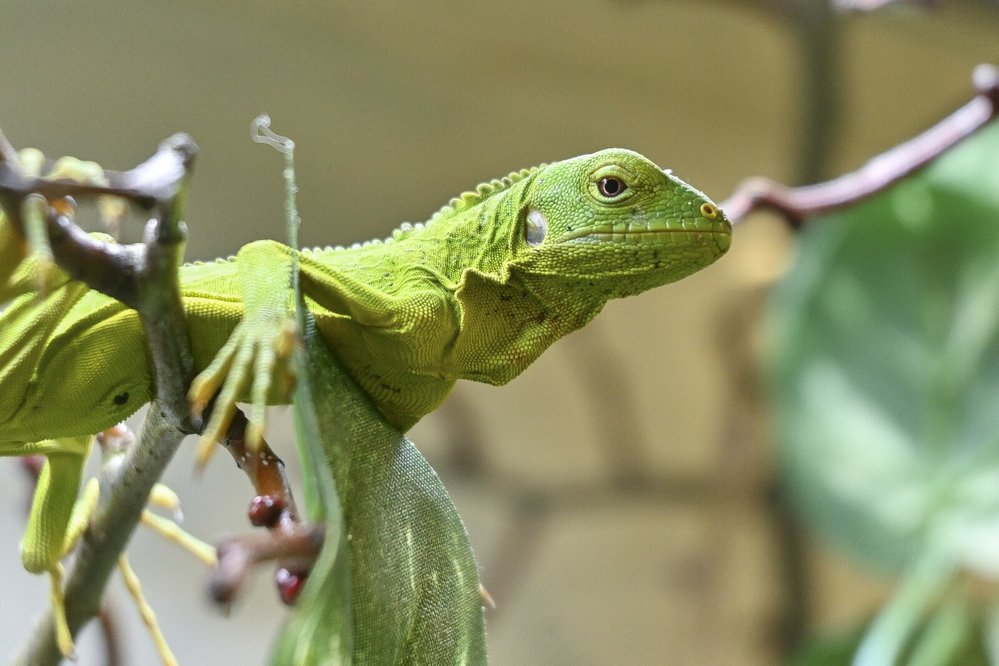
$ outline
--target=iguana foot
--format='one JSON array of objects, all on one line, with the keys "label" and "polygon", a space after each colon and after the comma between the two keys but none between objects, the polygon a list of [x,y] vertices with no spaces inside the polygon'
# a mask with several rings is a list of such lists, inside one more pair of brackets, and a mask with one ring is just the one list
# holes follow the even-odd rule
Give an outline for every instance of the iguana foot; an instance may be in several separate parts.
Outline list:
[{"label": "iguana foot", "polygon": [[77,494],[85,460],[90,448],[90,436],[76,438],[54,439],[31,443],[23,447],[24,453],[45,455],[46,460],[38,476],[27,526],[20,545],[22,564],[30,573],[47,574],[50,580],[50,601],[55,638],[60,652],[71,659],[75,650],[65,611],[62,558],[72,547],[86,523],[85,513],[96,504],[97,494],[96,480],[78,500]]},{"label": "iguana foot", "polygon": [[[30,195],[23,200],[21,210],[23,225],[24,243],[14,239],[9,225],[0,213],[0,257],[4,259],[0,274],[0,294],[4,291],[9,280],[21,263],[30,258],[35,264],[34,272],[37,290],[43,295],[47,292],[55,267],[55,261],[47,233],[47,219],[50,207],[56,208],[63,215],[72,218],[75,212],[75,204],[70,197],[49,201],[39,195]],[[60,158],[48,173],[42,174],[45,164],[44,155],[36,149],[27,148],[20,151],[19,159],[24,176],[30,178],[42,178],[53,181],[66,181],[84,185],[107,186],[109,182],[102,167],[97,163],[70,157]],[[97,201],[105,226],[116,227],[127,212],[127,203],[119,197],[101,196]]]},{"label": "iguana foot", "polygon": [[[46,568],[51,583],[50,600],[57,646],[66,659],[75,659],[75,646],[66,616],[63,583],[63,567],[58,560]],[[174,521],[157,515],[145,508],[141,519],[144,524],[169,540],[179,545],[209,566],[217,566],[215,548],[185,532]],[[173,664],[177,663],[159,627],[154,613],[142,593],[138,578],[123,553],[119,558],[119,568],[127,588],[142,616],[164,664]],[[91,516],[97,507],[99,498],[99,483],[95,477],[87,482],[80,497],[73,506],[62,543],[61,554],[66,554],[72,550],[84,532]],[[174,492],[162,484],[156,484],[150,494],[149,503],[179,513],[179,500]]]},{"label": "iguana foot", "polygon": [[279,383],[275,381],[278,376],[291,377],[291,371],[287,362],[298,337],[295,323],[285,315],[268,311],[250,319],[244,318],[208,367],[199,374],[192,383],[188,395],[193,415],[198,418],[217,391],[208,424],[203,431],[196,456],[197,467],[203,467],[212,456],[214,444],[224,438],[230,426],[236,410],[236,402],[249,393],[251,406],[245,441],[255,451],[262,441],[266,423],[266,404],[285,398],[291,387],[291,381]]}]

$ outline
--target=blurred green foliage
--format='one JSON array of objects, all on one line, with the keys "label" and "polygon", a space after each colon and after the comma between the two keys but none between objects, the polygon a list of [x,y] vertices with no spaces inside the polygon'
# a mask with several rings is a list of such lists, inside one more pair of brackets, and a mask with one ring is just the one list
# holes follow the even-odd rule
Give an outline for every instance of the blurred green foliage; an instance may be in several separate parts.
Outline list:
[{"label": "blurred green foliage", "polygon": [[[790,666],[838,666],[851,663],[865,634],[865,627],[860,627],[852,631],[825,636],[809,642],[805,645],[789,659]],[[952,640],[948,656],[942,661],[929,662],[923,661],[923,666],[985,666],[991,663],[985,650],[981,623],[975,623],[974,626],[964,626],[969,630],[951,633]],[[915,666],[918,659],[929,659],[921,656],[910,649],[901,656],[899,662]],[[925,625],[916,628],[916,632],[921,633],[928,629]]]},{"label": "blurred green foliage", "polygon": [[940,632],[940,646],[972,622],[976,611],[957,623],[941,599],[954,592],[961,572],[992,580],[999,578],[999,124],[993,124],[922,172],[867,202],[810,223],[802,236],[797,260],[775,293],[769,316],[768,378],[775,411],[782,480],[790,501],[810,528],[869,567],[904,576],[896,594],[873,624],[861,655],[896,656],[912,634],[931,635],[914,629],[932,607],[940,623],[951,622],[952,632]]}]

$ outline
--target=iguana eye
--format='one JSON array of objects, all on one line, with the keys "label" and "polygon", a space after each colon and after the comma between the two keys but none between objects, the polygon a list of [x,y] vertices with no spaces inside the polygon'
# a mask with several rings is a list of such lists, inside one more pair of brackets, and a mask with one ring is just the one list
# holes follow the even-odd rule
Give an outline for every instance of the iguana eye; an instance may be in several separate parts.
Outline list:
[{"label": "iguana eye", "polygon": [[612,162],[608,162],[598,166],[587,175],[587,192],[595,204],[613,207],[624,205],[634,197],[641,194],[647,179],[643,177],[641,171],[629,170],[629,165]]},{"label": "iguana eye", "polygon": [[619,178],[611,176],[602,178],[597,182],[598,190],[602,196],[613,198],[619,196],[627,189],[627,185]]},{"label": "iguana eye", "polygon": [[114,396],[112,400],[115,405],[122,406],[128,402],[129,398],[129,392],[124,392]]}]

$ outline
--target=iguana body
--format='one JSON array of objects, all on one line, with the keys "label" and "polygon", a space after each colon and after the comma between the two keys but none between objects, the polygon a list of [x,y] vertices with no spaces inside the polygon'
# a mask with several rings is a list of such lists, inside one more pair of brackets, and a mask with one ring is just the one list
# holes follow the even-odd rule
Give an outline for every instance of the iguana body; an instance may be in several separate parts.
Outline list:
[{"label": "iguana body", "polygon": [[[686,276],[714,262],[729,247],[731,227],[719,210],[701,193],[631,151],[609,150],[512,174],[453,200],[424,225],[404,225],[388,239],[342,248],[302,252],[303,292],[326,340],[390,422],[403,432],[440,404],[459,377],[501,385],[519,374],[554,341],[589,321],[610,298],[632,295]],[[95,433],[124,419],[151,398],[152,379],[138,316],[111,298],[66,281],[42,302],[33,293],[19,297],[0,318],[0,453],[17,456],[26,442]],[[179,274],[197,369],[205,369],[243,319],[257,327],[247,338],[264,350],[287,315],[286,282],[290,250],[275,241],[259,241],[245,246],[234,258],[183,266]],[[254,395],[246,376],[235,395],[260,402],[260,383],[268,385],[267,402],[285,401],[284,393],[262,378]],[[224,378],[228,365],[210,372]],[[242,358],[235,365],[252,365],[252,359]]]},{"label": "iguana body", "polygon": [[[301,290],[323,338],[391,425],[404,432],[443,401],[458,378],[503,384],[521,372],[557,339],[590,321],[610,298],[628,296],[680,279],[712,263],[728,249],[732,228],[721,212],[703,194],[632,151],[608,150],[515,173],[453,200],[423,225],[404,225],[388,239],[345,248],[301,252]],[[32,289],[40,265],[25,257],[9,226],[0,215],[0,302],[11,301],[0,315],[0,455],[44,454],[51,460],[35,498],[22,553],[26,567],[53,575],[53,604],[63,653],[72,652],[58,581],[66,534],[89,436],[120,422],[153,397],[152,371],[138,314],[111,298],[72,281],[59,271],[49,272],[46,298]],[[287,358],[292,301],[289,283],[291,250],[275,241],[250,243],[229,259],[183,266],[179,274],[197,375],[190,393],[196,412],[218,393],[205,436],[209,443],[224,435],[237,400],[251,401],[249,440],[262,435],[265,406],[289,400]]]}]

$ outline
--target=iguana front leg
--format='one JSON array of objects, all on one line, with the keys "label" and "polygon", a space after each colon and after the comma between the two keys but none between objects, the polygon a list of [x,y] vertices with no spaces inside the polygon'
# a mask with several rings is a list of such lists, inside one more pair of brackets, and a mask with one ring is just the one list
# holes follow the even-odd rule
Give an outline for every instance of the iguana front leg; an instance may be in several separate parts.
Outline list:
[{"label": "iguana front leg", "polygon": [[[97,506],[99,495],[98,479],[91,479],[77,500],[85,461],[91,448],[92,436],[45,441],[26,445],[22,453],[45,455],[46,461],[38,478],[27,527],[21,545],[22,564],[28,572],[48,574],[50,581],[50,599],[57,644],[62,654],[72,659],[76,648],[66,618],[62,560],[76,545]],[[180,529],[177,524],[144,509],[142,519],[143,524],[184,548],[210,566],[216,565],[215,549]],[[142,594],[137,578],[122,553],[119,558],[119,569],[165,664],[177,664],[159,628],[152,610]],[[161,484],[156,484],[148,502],[176,511],[178,504],[176,494]]]},{"label": "iguana front leg", "polygon": [[[188,396],[195,416],[199,416],[218,391],[209,421],[204,430],[196,457],[200,467],[211,457],[214,444],[226,434],[235,413],[236,402],[249,398],[251,406],[246,437],[249,446],[258,447],[264,434],[267,404],[286,401],[291,385],[287,361],[296,339],[289,279],[291,260],[290,248],[272,241],[258,241],[244,246],[237,255],[237,271],[244,304],[244,315],[230,337],[212,361],[193,381]],[[276,381],[280,375],[285,381]]]},{"label": "iguana front leg", "polygon": [[[236,402],[249,397],[251,404],[246,440],[250,447],[258,447],[264,433],[266,405],[287,403],[292,384],[288,360],[297,336],[293,318],[292,291],[290,287],[291,249],[276,241],[257,241],[241,248],[236,259],[239,285],[244,303],[244,316],[228,340],[212,361],[195,379],[189,392],[193,413],[198,416],[218,390],[208,425],[204,430],[197,457],[202,466],[211,455],[213,445],[225,435],[235,412]],[[404,328],[423,317],[435,319],[444,311],[449,322],[448,306],[438,292],[414,289],[414,293],[404,298],[384,293],[350,276],[334,271],[314,260],[307,253],[299,255],[303,292],[323,308],[349,318],[361,326],[376,329]],[[413,335],[414,345],[422,341]]]},{"label": "iguana front leg", "polygon": [[21,545],[22,565],[31,573],[48,573],[51,585],[50,597],[57,643],[63,655],[70,657],[74,654],[74,643],[66,620],[62,581],[63,571],[61,560],[79,533],[81,517],[96,500],[96,494],[91,498],[85,496],[78,505],[77,498],[84,464],[90,449],[92,436],[54,440],[47,440],[27,445],[23,451],[24,455],[40,454],[47,458],[38,478],[26,530]]}]

